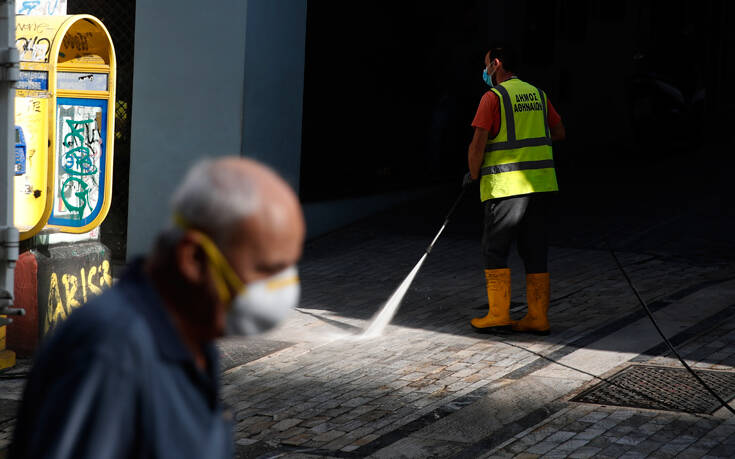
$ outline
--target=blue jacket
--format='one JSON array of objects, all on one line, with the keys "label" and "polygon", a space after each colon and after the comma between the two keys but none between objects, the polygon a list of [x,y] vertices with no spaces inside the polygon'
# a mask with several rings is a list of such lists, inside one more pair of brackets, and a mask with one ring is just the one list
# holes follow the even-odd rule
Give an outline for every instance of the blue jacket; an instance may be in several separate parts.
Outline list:
[{"label": "blue jacket", "polygon": [[213,343],[206,347],[208,370],[203,372],[196,367],[192,355],[185,347],[157,293],[142,271],[142,262],[137,261],[116,285],[74,312],[43,345],[29,377],[17,422],[9,457],[28,458],[230,458],[233,454],[232,425],[224,420],[218,394],[218,361]]}]

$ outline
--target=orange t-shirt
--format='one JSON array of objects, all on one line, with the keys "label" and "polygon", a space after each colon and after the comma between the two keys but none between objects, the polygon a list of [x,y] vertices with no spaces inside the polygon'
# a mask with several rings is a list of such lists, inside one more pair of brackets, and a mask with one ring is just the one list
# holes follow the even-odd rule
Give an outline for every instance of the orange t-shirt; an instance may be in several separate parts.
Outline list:
[{"label": "orange t-shirt", "polygon": [[[499,132],[501,115],[500,110],[500,106],[498,97],[493,91],[487,91],[483,96],[481,100],[476,114],[472,124],[473,127],[478,127],[489,131],[489,138],[495,138]],[[547,119],[550,127],[554,127],[561,122],[561,118],[554,108],[547,96]]]}]

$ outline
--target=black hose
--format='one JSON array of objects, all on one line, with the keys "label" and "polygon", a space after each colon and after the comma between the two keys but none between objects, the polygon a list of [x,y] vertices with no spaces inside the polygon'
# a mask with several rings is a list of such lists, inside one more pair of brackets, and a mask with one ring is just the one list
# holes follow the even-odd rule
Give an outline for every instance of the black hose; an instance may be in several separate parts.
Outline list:
[{"label": "black hose", "polygon": [[432,241],[427,247],[425,251],[426,255],[430,253],[437,239],[448,223],[451,216],[457,208],[463,197],[468,186],[463,186],[458,198],[457,198],[447,214],[443,224],[438,233]]},{"label": "black hose", "polygon": [[662,331],[648,306],[641,296],[611,247],[608,241],[605,242],[618,267],[636,296],[654,326],[666,344],[672,352],[695,379],[723,406],[728,409],[731,413],[735,414],[735,410],[714,391],[711,387],[696,374],[685,361]]}]

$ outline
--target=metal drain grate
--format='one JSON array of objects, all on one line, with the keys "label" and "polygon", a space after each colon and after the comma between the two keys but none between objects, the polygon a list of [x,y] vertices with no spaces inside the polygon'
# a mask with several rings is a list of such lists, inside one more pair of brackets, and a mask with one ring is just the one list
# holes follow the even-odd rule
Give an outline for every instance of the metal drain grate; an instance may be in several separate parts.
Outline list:
[{"label": "metal drain grate", "polygon": [[[644,365],[631,365],[575,397],[571,401],[596,404],[707,414],[711,414],[720,407],[719,402],[700,385],[686,369]],[[704,381],[728,403],[735,395],[735,372],[704,370],[695,370]]]}]

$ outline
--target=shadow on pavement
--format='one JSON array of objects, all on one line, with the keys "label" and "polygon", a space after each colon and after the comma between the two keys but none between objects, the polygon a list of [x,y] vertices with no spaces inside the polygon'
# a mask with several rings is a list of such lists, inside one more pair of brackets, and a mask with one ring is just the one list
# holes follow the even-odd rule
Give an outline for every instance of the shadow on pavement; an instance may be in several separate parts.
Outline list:
[{"label": "shadow on pavement", "polygon": [[[735,211],[720,192],[721,183],[710,184],[707,177],[682,179],[680,170],[647,184],[646,174],[664,174],[654,164],[634,177],[615,177],[612,173],[598,182],[568,183],[557,196],[550,215],[550,271],[552,275],[551,336],[532,340],[554,346],[583,347],[643,317],[641,308],[606,248],[609,240],[640,292],[658,311],[685,297],[719,287],[735,277],[735,231]],[[445,215],[459,191],[459,185],[450,183],[442,193],[366,219],[307,243],[301,268],[303,291],[302,306],[366,321],[380,308],[420,257],[442,223]],[[476,189],[465,198],[412,285],[391,325],[475,337],[467,322],[479,314],[486,302],[480,246],[482,212]],[[512,314],[519,318],[525,311],[523,267],[513,250],[510,263],[513,274]],[[688,324],[702,334],[720,324],[706,320],[712,313],[721,318],[725,303]],[[673,341],[692,338],[692,334],[677,330]],[[514,335],[513,340],[522,343],[524,335]],[[663,352],[658,346],[651,351]]]}]

